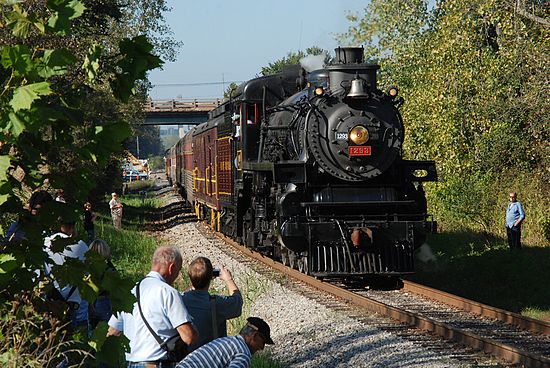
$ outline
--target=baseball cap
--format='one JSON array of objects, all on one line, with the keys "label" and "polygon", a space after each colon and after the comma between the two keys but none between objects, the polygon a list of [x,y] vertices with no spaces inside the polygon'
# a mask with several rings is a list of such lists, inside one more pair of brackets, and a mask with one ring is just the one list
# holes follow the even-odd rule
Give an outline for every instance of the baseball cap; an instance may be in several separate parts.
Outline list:
[{"label": "baseball cap", "polygon": [[270,328],[268,324],[263,320],[261,318],[255,317],[251,317],[247,318],[248,323],[254,327],[264,338],[266,344],[274,344],[274,343],[270,336]]}]

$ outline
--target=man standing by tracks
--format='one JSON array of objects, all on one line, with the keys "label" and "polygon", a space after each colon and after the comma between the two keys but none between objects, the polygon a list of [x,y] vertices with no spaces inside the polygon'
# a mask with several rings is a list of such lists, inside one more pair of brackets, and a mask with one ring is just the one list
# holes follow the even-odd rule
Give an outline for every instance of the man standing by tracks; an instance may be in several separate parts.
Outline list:
[{"label": "man standing by tracks", "polygon": [[517,193],[513,192],[509,192],[509,204],[506,211],[506,226],[508,243],[511,249],[521,249],[521,225],[525,218],[525,213],[523,208],[521,204],[517,199]]},{"label": "man standing by tracks", "polygon": [[169,360],[167,352],[162,348],[157,339],[165,341],[179,334],[182,341],[189,346],[197,339],[197,333],[191,322],[191,318],[178,291],[172,287],[182,267],[182,256],[176,247],[158,247],[153,256],[151,271],[135,288],[137,299],[132,314],[120,314],[110,318],[108,335],[119,336],[123,331],[130,341],[130,353],[127,357],[129,363],[128,368],[172,368],[176,362]]},{"label": "man standing by tracks", "polygon": [[110,208],[113,221],[113,225],[115,229],[120,230],[121,228],[121,223],[123,210],[123,206],[121,202],[118,200],[118,196],[117,193],[113,192],[111,201],[109,202],[109,206]]}]

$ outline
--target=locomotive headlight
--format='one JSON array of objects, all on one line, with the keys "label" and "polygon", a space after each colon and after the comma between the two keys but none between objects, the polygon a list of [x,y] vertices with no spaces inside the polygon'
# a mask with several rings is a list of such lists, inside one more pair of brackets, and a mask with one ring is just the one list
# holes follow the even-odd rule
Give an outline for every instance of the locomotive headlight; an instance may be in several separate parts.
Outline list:
[{"label": "locomotive headlight", "polygon": [[388,95],[392,98],[393,98],[397,97],[398,93],[398,91],[397,87],[390,87],[388,91]]},{"label": "locomotive headlight", "polygon": [[325,92],[323,87],[317,87],[315,90],[315,95],[318,96],[322,96],[324,93]]},{"label": "locomotive headlight", "polygon": [[351,130],[349,134],[349,138],[353,143],[357,145],[361,145],[365,143],[369,140],[369,135],[368,131],[365,127],[361,125],[357,125]]}]

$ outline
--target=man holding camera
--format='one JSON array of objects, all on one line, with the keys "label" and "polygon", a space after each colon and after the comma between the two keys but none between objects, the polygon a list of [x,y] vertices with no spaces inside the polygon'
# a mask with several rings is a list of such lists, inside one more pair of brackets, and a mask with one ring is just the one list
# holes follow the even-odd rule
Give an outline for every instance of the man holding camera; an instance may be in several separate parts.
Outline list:
[{"label": "man holding camera", "polygon": [[[222,266],[218,269],[214,270],[211,261],[205,257],[198,257],[189,264],[188,273],[192,285],[192,289],[183,293],[183,300],[188,310],[199,333],[199,339],[188,347],[190,352],[211,341],[219,337],[223,337],[227,336],[227,331],[226,320],[241,316],[242,310],[243,300],[239,290],[235,283],[229,270]],[[218,277],[225,282],[229,295],[210,295],[208,291],[213,277]]]}]

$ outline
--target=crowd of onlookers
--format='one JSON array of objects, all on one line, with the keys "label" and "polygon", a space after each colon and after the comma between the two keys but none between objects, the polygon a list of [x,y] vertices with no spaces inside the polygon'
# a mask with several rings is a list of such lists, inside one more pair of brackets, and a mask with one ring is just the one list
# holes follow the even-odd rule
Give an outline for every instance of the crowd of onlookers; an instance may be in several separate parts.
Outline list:
[{"label": "crowd of onlookers", "polygon": [[[101,320],[109,323],[108,336],[126,335],[130,342],[130,352],[126,354],[128,368],[174,367],[248,367],[253,353],[264,348],[264,344],[273,344],[268,324],[260,318],[250,316],[237,336],[227,336],[227,320],[241,316],[243,299],[230,271],[223,266],[215,269],[208,258],[198,257],[186,267],[192,288],[183,292],[176,290],[173,285],[183,267],[182,257],[177,247],[161,246],[153,253],[151,271],[131,290],[137,300],[131,312],[119,312],[113,315],[109,292],[100,289],[94,303],[82,298],[78,287],[59,282],[52,271],[53,267],[62,265],[69,259],[84,261],[93,251],[106,262],[101,279],[109,272],[114,272],[115,268],[111,260],[111,250],[104,240],[96,238],[93,223],[96,217],[90,202],[84,204],[83,226],[87,234],[87,243],[79,239],[76,232],[76,219],[70,215],[58,217],[58,226],[52,234],[44,237],[44,249],[48,256],[43,271],[50,286],[47,298],[61,300],[68,306],[68,327],[72,330],[85,331],[89,336]],[[36,216],[44,204],[54,199],[47,191],[36,191],[31,197],[28,204],[28,216]],[[7,233],[7,241],[25,239],[25,216],[11,225]],[[114,192],[109,203],[115,229],[120,229],[123,206]],[[228,295],[214,295],[209,293],[210,284],[216,276],[225,283]],[[52,244],[62,239],[67,245],[59,252]],[[66,203],[63,191],[58,191],[54,201]]]}]

